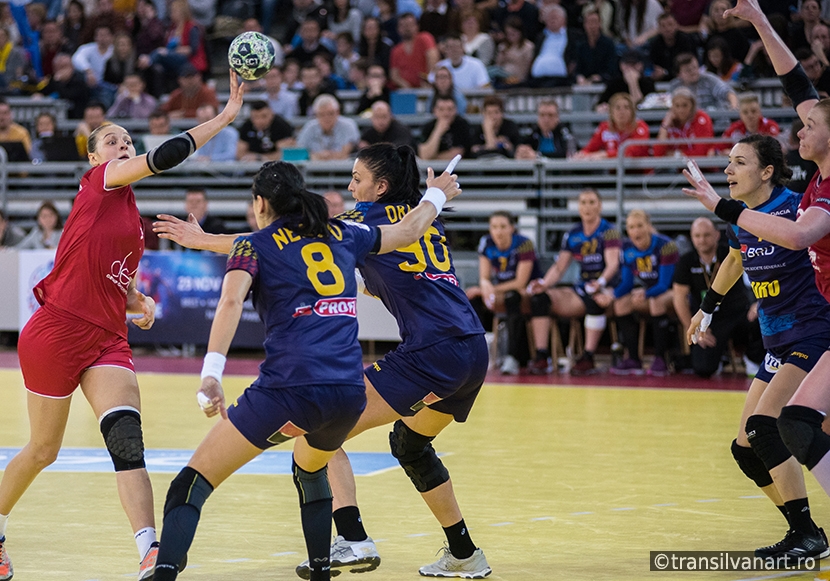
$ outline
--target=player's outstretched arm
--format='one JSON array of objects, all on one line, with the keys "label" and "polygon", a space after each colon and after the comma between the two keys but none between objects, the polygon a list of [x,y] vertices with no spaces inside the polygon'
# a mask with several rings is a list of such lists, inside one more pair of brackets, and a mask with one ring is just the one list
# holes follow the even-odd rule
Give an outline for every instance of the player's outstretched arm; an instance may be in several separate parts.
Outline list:
[{"label": "player's outstretched arm", "polygon": [[222,254],[228,254],[232,248],[235,240],[240,236],[245,236],[250,233],[228,234],[213,234],[205,233],[194,216],[191,213],[186,221],[167,214],[157,214],[157,220],[153,224],[153,231],[161,238],[170,240],[186,248],[211,251]]}]

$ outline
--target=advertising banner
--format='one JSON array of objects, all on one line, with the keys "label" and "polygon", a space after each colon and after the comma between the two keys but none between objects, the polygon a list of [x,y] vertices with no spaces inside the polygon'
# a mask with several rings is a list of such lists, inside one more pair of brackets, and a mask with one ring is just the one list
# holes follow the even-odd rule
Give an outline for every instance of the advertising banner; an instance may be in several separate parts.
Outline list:
[{"label": "advertising banner", "polygon": [[32,291],[33,287],[49,274],[54,266],[56,250],[52,249],[45,249],[41,250],[24,250],[19,252],[18,275],[18,282],[19,288],[18,297],[18,306],[19,328],[22,329],[31,316],[39,307]]}]

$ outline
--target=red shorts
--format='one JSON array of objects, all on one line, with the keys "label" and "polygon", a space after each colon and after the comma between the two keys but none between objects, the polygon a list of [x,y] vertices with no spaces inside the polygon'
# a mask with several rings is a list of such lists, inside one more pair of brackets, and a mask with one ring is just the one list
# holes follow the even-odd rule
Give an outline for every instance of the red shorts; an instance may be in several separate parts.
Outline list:
[{"label": "red shorts", "polygon": [[107,330],[89,323],[62,310],[46,305],[37,310],[22,330],[18,342],[18,353],[26,389],[38,395],[54,398],[65,398],[70,396],[78,386],[83,372],[89,368],[105,366],[120,367],[135,373],[131,350],[126,339]]}]

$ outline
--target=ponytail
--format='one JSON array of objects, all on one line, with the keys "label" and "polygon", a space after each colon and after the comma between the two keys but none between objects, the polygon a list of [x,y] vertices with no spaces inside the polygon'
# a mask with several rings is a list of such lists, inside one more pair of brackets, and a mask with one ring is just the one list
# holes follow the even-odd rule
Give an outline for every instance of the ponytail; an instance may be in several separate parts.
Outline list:
[{"label": "ponytail", "polygon": [[371,174],[374,182],[387,181],[387,191],[378,202],[386,204],[407,204],[413,207],[418,205],[421,199],[420,182],[420,172],[414,150],[407,145],[397,147],[388,143],[377,143],[359,151],[357,158],[364,164]]},{"label": "ponytail", "polygon": [[265,163],[255,176],[252,189],[254,195],[266,199],[272,210],[286,222],[296,234],[305,237],[328,237],[328,207],[323,197],[305,189],[305,185],[301,172],[292,164],[274,161]]}]

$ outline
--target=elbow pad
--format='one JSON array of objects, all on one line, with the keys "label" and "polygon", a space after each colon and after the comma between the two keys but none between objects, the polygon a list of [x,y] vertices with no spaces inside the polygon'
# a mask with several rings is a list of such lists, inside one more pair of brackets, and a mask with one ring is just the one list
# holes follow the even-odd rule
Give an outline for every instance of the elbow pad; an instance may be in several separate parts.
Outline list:
[{"label": "elbow pad", "polygon": [[815,88],[810,80],[807,76],[800,62],[792,69],[792,70],[784,75],[779,76],[784,91],[792,101],[794,109],[800,104],[805,101],[814,99],[818,100],[819,96]]},{"label": "elbow pad", "polygon": [[180,164],[196,151],[195,139],[187,132],[173,137],[165,141],[147,153],[147,163],[150,170],[154,175],[172,168]]}]

